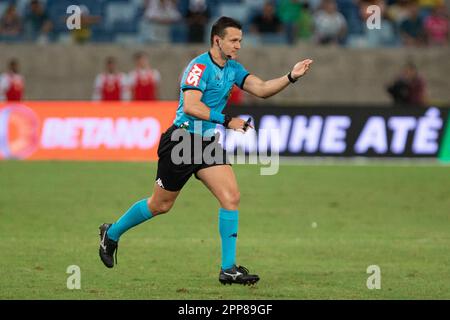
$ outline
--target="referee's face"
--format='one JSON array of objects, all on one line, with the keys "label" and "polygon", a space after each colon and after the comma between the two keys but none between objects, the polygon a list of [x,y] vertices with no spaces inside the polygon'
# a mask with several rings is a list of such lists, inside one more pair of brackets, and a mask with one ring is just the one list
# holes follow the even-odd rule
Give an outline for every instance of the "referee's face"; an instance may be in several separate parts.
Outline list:
[{"label": "referee's face", "polygon": [[225,35],[221,42],[222,42],[221,46],[223,51],[225,55],[227,55],[231,57],[231,59],[235,59],[237,58],[237,54],[239,50],[241,47],[242,35],[242,31],[236,28],[230,27],[229,27],[225,29]]}]

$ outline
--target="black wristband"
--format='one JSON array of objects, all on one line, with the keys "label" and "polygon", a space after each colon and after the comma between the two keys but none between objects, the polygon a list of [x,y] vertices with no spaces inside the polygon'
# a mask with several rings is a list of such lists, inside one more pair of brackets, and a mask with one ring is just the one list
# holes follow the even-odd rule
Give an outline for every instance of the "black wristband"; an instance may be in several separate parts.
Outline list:
[{"label": "black wristband", "polygon": [[223,125],[225,128],[228,128],[229,123],[232,119],[232,117],[228,115],[225,114],[225,119]]},{"label": "black wristband", "polygon": [[291,73],[290,71],[287,75],[288,79],[291,83],[295,83],[298,79],[299,78],[296,79],[292,78]]}]

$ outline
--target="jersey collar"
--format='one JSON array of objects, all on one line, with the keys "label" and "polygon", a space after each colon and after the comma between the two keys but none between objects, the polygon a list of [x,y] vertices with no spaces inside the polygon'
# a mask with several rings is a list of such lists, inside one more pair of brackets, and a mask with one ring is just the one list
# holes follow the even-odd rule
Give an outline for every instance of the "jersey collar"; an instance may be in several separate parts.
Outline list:
[{"label": "jersey collar", "polygon": [[223,67],[217,64],[214,60],[210,52],[211,51],[208,51],[208,55],[211,61],[218,67],[222,70],[226,65],[228,61],[226,61],[225,65]]}]

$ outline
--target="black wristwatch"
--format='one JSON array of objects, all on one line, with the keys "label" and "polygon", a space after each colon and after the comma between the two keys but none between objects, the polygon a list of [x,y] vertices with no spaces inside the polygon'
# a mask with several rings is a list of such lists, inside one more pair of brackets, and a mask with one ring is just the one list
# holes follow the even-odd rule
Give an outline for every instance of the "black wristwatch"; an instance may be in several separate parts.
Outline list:
[{"label": "black wristwatch", "polygon": [[228,128],[229,123],[232,119],[232,117],[228,115],[225,115],[225,117],[223,125],[225,128]]},{"label": "black wristwatch", "polygon": [[291,73],[290,71],[287,75],[288,79],[291,83],[295,83],[298,79],[299,78],[296,79],[292,78]]}]

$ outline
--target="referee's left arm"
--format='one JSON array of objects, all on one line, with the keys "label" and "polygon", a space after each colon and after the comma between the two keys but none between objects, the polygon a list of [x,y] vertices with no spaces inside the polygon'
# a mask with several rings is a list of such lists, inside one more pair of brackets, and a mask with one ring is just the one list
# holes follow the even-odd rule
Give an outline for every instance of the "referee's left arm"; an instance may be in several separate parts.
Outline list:
[{"label": "referee's left arm", "polygon": [[283,90],[285,88],[291,83],[293,83],[303,76],[309,70],[310,66],[314,61],[310,59],[306,59],[297,63],[289,73],[278,78],[273,79],[266,81],[263,80],[254,75],[249,75],[246,79],[244,84],[243,89],[251,94],[261,98],[267,98],[272,96]]}]

